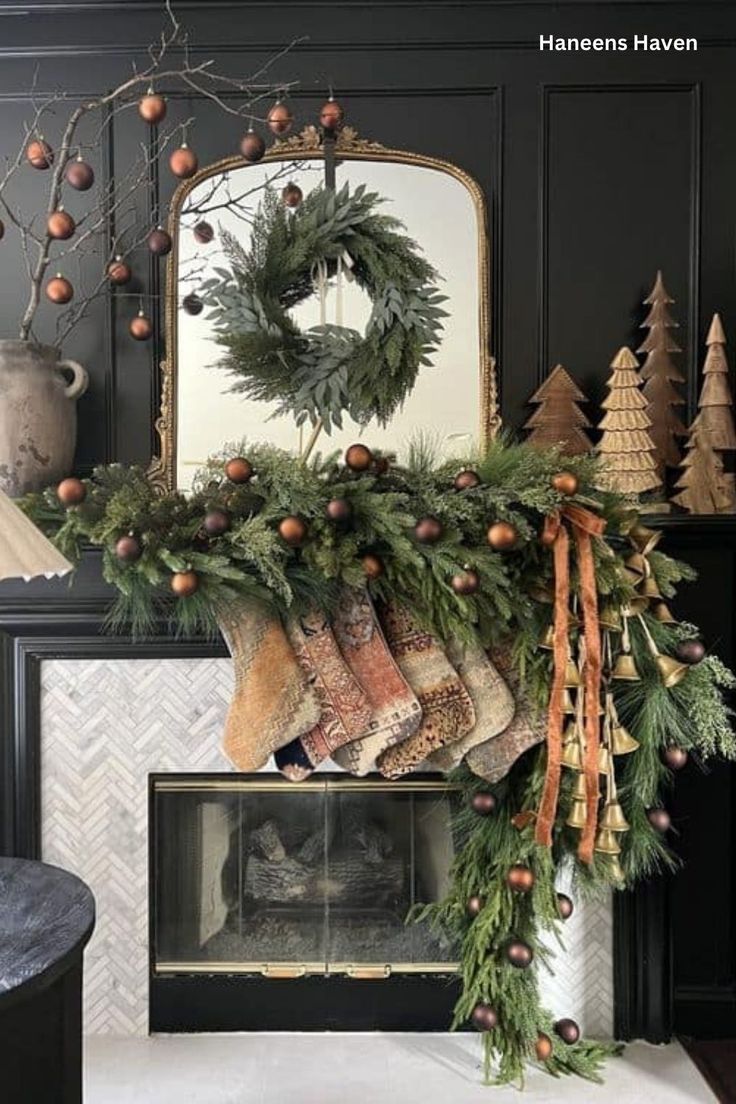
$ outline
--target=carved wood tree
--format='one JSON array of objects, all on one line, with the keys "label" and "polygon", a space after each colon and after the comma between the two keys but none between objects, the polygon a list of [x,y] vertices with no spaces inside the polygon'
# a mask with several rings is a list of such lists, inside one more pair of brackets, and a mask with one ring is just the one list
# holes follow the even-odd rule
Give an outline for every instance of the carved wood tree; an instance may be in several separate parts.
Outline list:
[{"label": "carved wood tree", "polygon": [[591,425],[577,404],[589,401],[563,366],[558,363],[528,401],[533,404],[539,404],[524,426],[529,432],[527,440],[532,446],[542,448],[560,445],[565,455],[578,455],[592,450],[593,446],[585,431]]},{"label": "carved wood tree", "polygon": [[643,302],[651,308],[641,327],[650,331],[636,352],[648,354],[640,372],[647,412],[651,422],[651,437],[655,445],[659,480],[664,483],[666,468],[679,466],[681,456],[676,437],[687,435],[687,429],[675,412],[685,401],[674,384],[685,383],[685,377],[673,362],[672,355],[681,351],[670,331],[679,325],[670,315],[668,308],[674,301],[665,289],[661,271],[658,271],[651,293]]},{"label": "carved wood tree", "polygon": [[676,484],[679,493],[673,496],[673,501],[690,512],[696,514],[706,514],[730,511],[732,500],[731,492],[724,474],[722,461],[711,445],[707,434],[703,429],[698,416],[693,424],[686,447],[686,453],[681,465],[681,473]]},{"label": "carved wood tree", "polygon": [[[736,431],[732,409],[733,400],[729,382],[729,366],[725,351],[726,338],[719,314],[714,313],[706,340],[707,352],[703,368],[703,384],[698,402],[699,412],[696,422],[706,434],[711,447],[719,453],[736,451]],[[724,479],[731,496],[730,512],[736,512],[736,478],[733,470],[724,470]]]},{"label": "carved wood tree", "polygon": [[642,493],[660,488],[662,483],[657,470],[656,449],[649,432],[651,422],[646,409],[646,400],[639,387],[638,362],[629,348],[623,345],[610,364],[613,371],[607,382],[608,394],[601,404],[605,413],[598,427],[603,432],[598,447],[601,463],[600,486],[626,493]]}]

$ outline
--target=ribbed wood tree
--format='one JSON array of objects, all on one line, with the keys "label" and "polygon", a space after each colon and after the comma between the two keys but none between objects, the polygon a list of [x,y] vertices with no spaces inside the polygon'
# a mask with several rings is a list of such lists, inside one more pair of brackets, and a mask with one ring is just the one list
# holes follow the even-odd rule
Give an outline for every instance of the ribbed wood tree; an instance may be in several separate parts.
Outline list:
[{"label": "ribbed wood tree", "polygon": [[732,505],[732,495],[724,474],[722,461],[711,445],[707,434],[703,429],[699,417],[693,422],[686,447],[686,454],[681,463],[681,473],[676,484],[677,494],[673,496],[673,501],[690,512],[696,514],[704,514],[730,512]]},{"label": "ribbed wood tree", "polygon": [[[726,338],[719,314],[714,313],[706,340],[707,352],[703,368],[703,384],[698,402],[699,412],[696,422],[706,434],[711,447],[719,453],[736,451],[736,431],[733,414],[733,400],[729,382],[729,366],[725,351]],[[721,457],[724,461],[724,479],[731,497],[730,512],[736,512],[736,481],[732,462],[726,464],[726,457]]]},{"label": "ribbed wood tree", "polygon": [[685,377],[672,360],[672,354],[682,352],[670,331],[679,325],[670,315],[668,308],[674,301],[665,288],[661,271],[658,271],[651,293],[643,302],[651,308],[641,327],[650,331],[636,352],[648,354],[641,370],[646,407],[651,423],[651,436],[655,446],[659,480],[664,483],[666,468],[679,466],[681,455],[676,438],[687,435],[688,430],[677,415],[676,408],[686,402],[674,385],[685,383]]},{"label": "ribbed wood tree", "polygon": [[608,394],[601,404],[605,413],[598,427],[603,432],[598,447],[601,463],[600,486],[627,493],[642,493],[660,488],[663,483],[657,472],[656,449],[649,432],[651,422],[646,409],[646,400],[639,386],[638,362],[629,348],[623,345],[610,364],[613,371],[607,382]]},{"label": "ribbed wood tree", "polygon": [[535,447],[546,448],[560,444],[565,455],[577,455],[592,451],[593,445],[585,431],[591,425],[579,407],[578,403],[587,403],[588,399],[562,365],[558,364],[551,371],[545,380],[528,401],[532,404],[539,404],[524,426],[528,433],[527,442]]}]

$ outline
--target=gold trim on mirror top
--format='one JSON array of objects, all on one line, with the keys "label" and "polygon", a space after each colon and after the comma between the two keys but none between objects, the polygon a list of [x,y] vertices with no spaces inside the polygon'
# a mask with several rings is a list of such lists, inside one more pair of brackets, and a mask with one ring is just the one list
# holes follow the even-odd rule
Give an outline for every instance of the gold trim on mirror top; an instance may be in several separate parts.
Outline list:
[{"label": "gold trim on mirror top", "polygon": [[[480,439],[485,445],[498,433],[501,424],[495,363],[490,351],[490,254],[487,213],[485,198],[477,181],[457,165],[431,156],[385,147],[379,143],[361,138],[353,128],[346,126],[337,134],[334,151],[343,160],[383,161],[428,168],[448,174],[464,185],[472,198],[477,220],[479,298],[479,333]],[[251,167],[241,156],[231,156],[202,168],[192,177],[179,185],[172,199],[167,227],[172,239],[172,248],[167,259],[165,301],[165,358],[161,364],[161,393],[160,412],[155,424],[160,444],[160,454],[153,458],[148,470],[150,480],[163,491],[176,489],[177,365],[178,288],[178,226],[181,209],[190,192],[209,177],[238,168]],[[309,125],[299,134],[275,142],[258,164],[293,160],[324,159],[321,131]]]}]

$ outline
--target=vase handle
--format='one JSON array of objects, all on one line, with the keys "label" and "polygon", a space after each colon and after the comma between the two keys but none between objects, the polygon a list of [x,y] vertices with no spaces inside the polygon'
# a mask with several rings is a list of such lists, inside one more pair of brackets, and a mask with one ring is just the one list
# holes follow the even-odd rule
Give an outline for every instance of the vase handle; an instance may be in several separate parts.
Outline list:
[{"label": "vase handle", "polygon": [[72,373],[72,379],[65,388],[64,394],[68,399],[73,400],[82,396],[87,390],[89,383],[89,377],[86,369],[77,362],[69,359],[65,359],[58,364],[59,370],[63,372],[66,369]]}]

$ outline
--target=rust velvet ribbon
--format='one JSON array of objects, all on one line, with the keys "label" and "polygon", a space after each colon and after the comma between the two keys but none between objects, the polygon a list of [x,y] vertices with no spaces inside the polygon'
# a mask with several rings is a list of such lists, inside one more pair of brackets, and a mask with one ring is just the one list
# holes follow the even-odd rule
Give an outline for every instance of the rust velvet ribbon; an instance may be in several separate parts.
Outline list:
[{"label": "rust velvet ribbon", "polygon": [[592,861],[596,830],[599,793],[599,777],[598,770],[601,649],[592,538],[602,536],[606,522],[585,508],[570,504],[545,518],[543,542],[552,547],[555,583],[553,645],[554,670],[548,712],[546,776],[536,822],[536,841],[550,847],[557,808],[561,773],[564,683],[568,654],[568,622],[570,591],[569,536],[566,521],[574,535],[577,553],[585,644],[584,687],[585,695],[585,748],[584,767],[586,798],[586,822],[579,841],[578,856],[585,864]]}]

